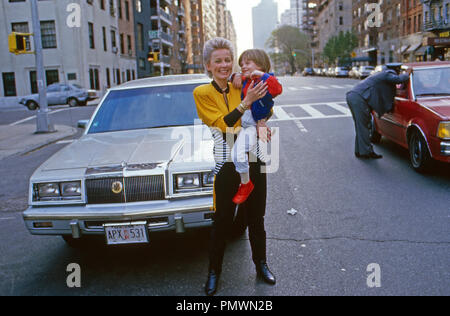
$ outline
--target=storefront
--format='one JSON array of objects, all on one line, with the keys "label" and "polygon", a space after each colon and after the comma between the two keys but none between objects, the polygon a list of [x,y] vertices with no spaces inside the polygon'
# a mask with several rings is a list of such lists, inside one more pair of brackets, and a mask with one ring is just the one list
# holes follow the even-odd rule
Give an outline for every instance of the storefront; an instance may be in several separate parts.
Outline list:
[{"label": "storefront", "polygon": [[437,59],[450,61],[450,31],[440,32],[437,37],[428,37],[427,42],[428,46],[426,50],[427,56],[427,60],[435,60]]}]

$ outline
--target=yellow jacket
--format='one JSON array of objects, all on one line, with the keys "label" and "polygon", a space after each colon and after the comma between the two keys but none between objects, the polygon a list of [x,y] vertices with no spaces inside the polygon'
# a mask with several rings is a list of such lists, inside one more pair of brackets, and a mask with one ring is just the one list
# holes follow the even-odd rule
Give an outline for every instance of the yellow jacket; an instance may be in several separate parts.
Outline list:
[{"label": "yellow jacket", "polygon": [[[225,102],[223,94],[221,93],[211,84],[202,85],[196,88],[193,93],[199,117],[207,126],[219,128],[224,133],[226,133],[228,127],[224,120],[225,116],[237,108],[237,107],[241,102],[241,90],[234,88],[229,82],[229,93],[227,94],[228,106]],[[236,128],[241,126],[241,122],[240,120],[233,126]]]}]

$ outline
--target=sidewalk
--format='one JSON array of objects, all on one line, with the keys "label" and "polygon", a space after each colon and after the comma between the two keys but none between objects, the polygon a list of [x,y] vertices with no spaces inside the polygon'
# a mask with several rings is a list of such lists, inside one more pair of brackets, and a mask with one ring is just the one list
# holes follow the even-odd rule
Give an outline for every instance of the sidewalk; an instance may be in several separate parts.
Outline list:
[{"label": "sidewalk", "polygon": [[0,126],[0,160],[12,155],[25,153],[36,149],[51,143],[56,142],[62,139],[73,135],[77,133],[77,129],[66,125],[56,125],[55,128],[56,132],[43,134],[35,134],[36,130],[36,124],[20,124],[15,126],[5,125]]}]

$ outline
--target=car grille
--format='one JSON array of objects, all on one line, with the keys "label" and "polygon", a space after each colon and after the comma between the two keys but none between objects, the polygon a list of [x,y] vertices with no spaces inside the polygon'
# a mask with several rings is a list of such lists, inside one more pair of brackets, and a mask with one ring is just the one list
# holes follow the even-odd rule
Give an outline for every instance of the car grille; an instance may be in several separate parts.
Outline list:
[{"label": "car grille", "polygon": [[[95,204],[118,203],[148,201],[163,200],[165,199],[164,188],[164,175],[154,175],[152,176],[141,176],[122,178],[124,177],[116,177],[93,179],[87,179],[85,183],[86,184],[87,200],[87,204]],[[114,193],[112,189],[115,183],[116,189],[122,186],[122,188],[119,193]]]}]

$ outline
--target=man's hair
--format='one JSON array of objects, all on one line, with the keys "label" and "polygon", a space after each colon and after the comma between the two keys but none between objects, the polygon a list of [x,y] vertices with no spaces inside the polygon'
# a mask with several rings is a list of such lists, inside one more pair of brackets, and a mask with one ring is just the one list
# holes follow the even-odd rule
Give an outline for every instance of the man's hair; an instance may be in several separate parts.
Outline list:
[{"label": "man's hair", "polygon": [[207,69],[207,65],[210,63],[212,54],[215,50],[224,49],[228,49],[230,52],[232,60],[234,61],[234,48],[232,42],[228,40],[223,38],[218,37],[212,39],[208,41],[204,44],[203,53],[203,61],[206,73],[211,79],[212,75]]},{"label": "man's hair", "polygon": [[242,68],[242,64],[243,60],[247,60],[252,61],[266,73],[270,72],[271,68],[271,63],[270,59],[268,55],[264,50],[260,49],[251,49],[244,51],[241,55],[239,59],[239,64]]}]

